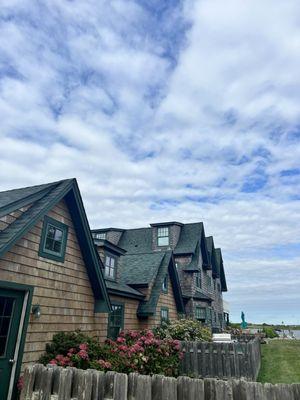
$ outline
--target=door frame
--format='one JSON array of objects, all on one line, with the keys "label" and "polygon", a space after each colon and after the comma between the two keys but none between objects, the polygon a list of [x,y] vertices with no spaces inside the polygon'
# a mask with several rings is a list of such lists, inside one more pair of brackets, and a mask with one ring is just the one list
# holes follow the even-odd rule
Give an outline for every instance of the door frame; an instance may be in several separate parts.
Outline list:
[{"label": "door frame", "polygon": [[13,282],[5,281],[0,280],[0,289],[8,289],[23,292],[23,304],[21,316],[20,323],[17,336],[17,340],[15,349],[14,358],[17,362],[13,365],[11,373],[7,400],[15,399],[17,396],[17,389],[16,384],[20,373],[23,355],[26,336],[27,329],[29,321],[34,287],[30,285],[26,285]]}]

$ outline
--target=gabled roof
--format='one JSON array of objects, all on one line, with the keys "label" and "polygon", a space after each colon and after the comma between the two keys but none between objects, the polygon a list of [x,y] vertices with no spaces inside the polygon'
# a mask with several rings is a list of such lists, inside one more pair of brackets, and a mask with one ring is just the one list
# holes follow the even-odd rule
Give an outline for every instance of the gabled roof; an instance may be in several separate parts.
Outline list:
[{"label": "gabled roof", "polygon": [[152,252],[154,253],[127,254],[121,257],[119,262],[121,267],[119,269],[121,274],[120,278],[122,282],[135,286],[146,286],[151,284],[157,274],[165,254],[164,252]]},{"label": "gabled roof", "polygon": [[227,286],[225,274],[223,262],[222,253],[220,248],[217,248],[216,251],[216,258],[218,266],[220,272],[220,276],[221,286],[222,291],[227,291]]},{"label": "gabled roof", "polygon": [[206,238],[207,248],[209,253],[210,261],[212,268],[212,274],[213,278],[219,277],[220,276],[218,264],[217,262],[215,249],[213,237],[211,236],[207,237]]},{"label": "gabled roof", "polygon": [[88,222],[82,200],[76,179],[69,179],[47,184],[8,191],[0,192],[0,215],[2,216],[26,206],[30,205],[28,209],[19,217],[13,222],[0,232],[0,257],[10,250],[15,243],[20,239],[62,199],[64,198],[68,206],[88,273],[95,299],[95,311],[97,312],[110,310],[110,304],[98,258],[93,242]]},{"label": "gabled roof", "polygon": [[137,315],[141,317],[147,316],[155,314],[157,305],[161,292],[163,281],[167,273],[169,273],[170,278],[172,286],[177,309],[178,313],[184,313],[184,305],[183,303],[181,289],[173,257],[172,251],[167,251],[163,253],[163,257],[159,266],[157,272],[148,301],[142,301],[138,308]]}]

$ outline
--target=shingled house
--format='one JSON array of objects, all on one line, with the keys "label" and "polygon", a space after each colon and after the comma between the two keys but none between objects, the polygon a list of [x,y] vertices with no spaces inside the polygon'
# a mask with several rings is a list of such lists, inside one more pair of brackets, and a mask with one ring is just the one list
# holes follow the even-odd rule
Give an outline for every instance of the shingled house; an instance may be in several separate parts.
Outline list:
[{"label": "shingled house", "polygon": [[36,361],[45,350],[45,344],[50,341],[55,332],[80,330],[105,340],[107,331],[107,315],[111,308],[97,253],[95,249],[79,190],[75,178],[53,183],[2,192],[0,192],[0,383],[0,398],[11,400],[16,382],[21,366]]},{"label": "shingled house", "polygon": [[105,280],[111,303],[112,309],[108,323],[108,337],[115,339],[121,329],[130,330],[152,328],[161,324],[161,320],[172,320],[177,319],[179,314],[184,314],[184,305],[178,276],[172,251],[168,250],[159,252],[140,252],[144,236],[140,235],[134,236],[134,232],[111,228],[107,230],[93,230],[94,240],[104,267]]},{"label": "shingled house", "polygon": [[[211,326],[216,330],[223,328],[225,324],[223,309],[222,293],[227,290],[221,250],[215,249],[212,237],[206,238],[203,223],[183,224],[178,222],[154,223],[149,228],[133,229],[125,230],[116,228],[98,229],[92,231],[93,236],[99,252],[105,266],[105,278],[113,307],[119,316],[114,316],[114,311],[111,315],[112,323],[116,318],[123,329],[149,326],[159,323],[161,319],[172,319],[183,313],[189,317],[197,319]],[[134,296],[145,296],[136,299],[133,307],[128,301],[129,295],[125,293],[124,286],[129,290],[134,290]],[[169,277],[165,276],[163,264],[168,263]],[[163,304],[158,299],[164,298],[164,289],[169,300]],[[118,300],[114,297],[118,291]],[[181,307],[183,298],[184,311]],[[149,293],[154,290],[152,297]],[[155,298],[156,307],[153,306]]]}]

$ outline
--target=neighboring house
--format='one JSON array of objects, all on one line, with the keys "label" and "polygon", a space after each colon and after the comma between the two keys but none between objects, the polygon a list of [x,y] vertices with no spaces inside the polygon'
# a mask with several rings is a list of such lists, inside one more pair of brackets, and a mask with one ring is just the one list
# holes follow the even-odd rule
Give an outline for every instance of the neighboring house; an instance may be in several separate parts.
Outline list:
[{"label": "neighboring house", "polygon": [[101,339],[106,338],[107,316],[111,308],[97,253],[94,246],[79,190],[75,178],[52,183],[2,192],[0,194],[0,399],[11,399],[20,368],[28,363],[37,361],[45,349],[46,343],[50,341],[55,333],[62,331],[72,331],[79,329],[86,333],[97,336]]},{"label": "neighboring house", "polygon": [[160,325],[162,320],[177,320],[179,314],[184,314],[184,305],[180,285],[172,251],[168,250],[159,252],[144,251],[143,236],[134,230],[125,231],[118,229],[111,228],[106,230],[93,230],[93,238],[104,266],[105,279],[112,307],[108,325],[108,338],[116,338],[120,330],[153,328]]},{"label": "neighboring house", "polygon": [[[178,222],[152,223],[150,228],[132,229],[126,230],[115,228],[99,229],[91,231],[106,268],[106,280],[112,303],[112,284],[124,284],[147,297],[143,300],[139,299],[139,305],[135,307],[138,320],[143,317],[143,310],[150,306],[149,289],[153,280],[153,271],[159,271],[159,266],[153,267],[169,257],[177,272],[174,276],[172,287],[172,295],[179,305],[181,294],[184,302],[184,312],[188,317],[196,319],[210,325],[216,330],[222,329],[226,324],[223,307],[222,293],[227,290],[221,250],[215,249],[212,237],[206,238],[203,223],[197,223],[183,224]],[[111,282],[109,258],[105,258],[105,254],[109,255],[109,248],[104,249],[104,243],[121,248],[124,253],[120,253],[113,263],[116,267],[115,282]],[[164,318],[169,319],[176,317],[174,312],[175,308],[168,305],[161,305],[157,301],[158,305],[154,311],[158,316],[159,309]],[[159,318],[153,319],[148,317],[148,324],[159,323]],[[176,282],[179,277],[180,288],[176,289]],[[162,293],[161,280],[157,286]],[[177,306],[177,312],[182,313],[182,311]],[[166,286],[170,286],[170,282],[166,282]],[[127,317],[125,309],[125,323]]]}]

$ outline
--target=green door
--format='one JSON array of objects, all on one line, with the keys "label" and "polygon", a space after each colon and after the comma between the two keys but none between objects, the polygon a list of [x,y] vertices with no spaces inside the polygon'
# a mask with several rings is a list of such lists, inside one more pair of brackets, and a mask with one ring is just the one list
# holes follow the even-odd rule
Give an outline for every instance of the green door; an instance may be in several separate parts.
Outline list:
[{"label": "green door", "polygon": [[18,360],[14,360],[15,349],[17,340],[18,332],[22,310],[24,294],[23,292],[0,288],[0,400],[6,400],[8,392],[11,374],[13,365]]}]

